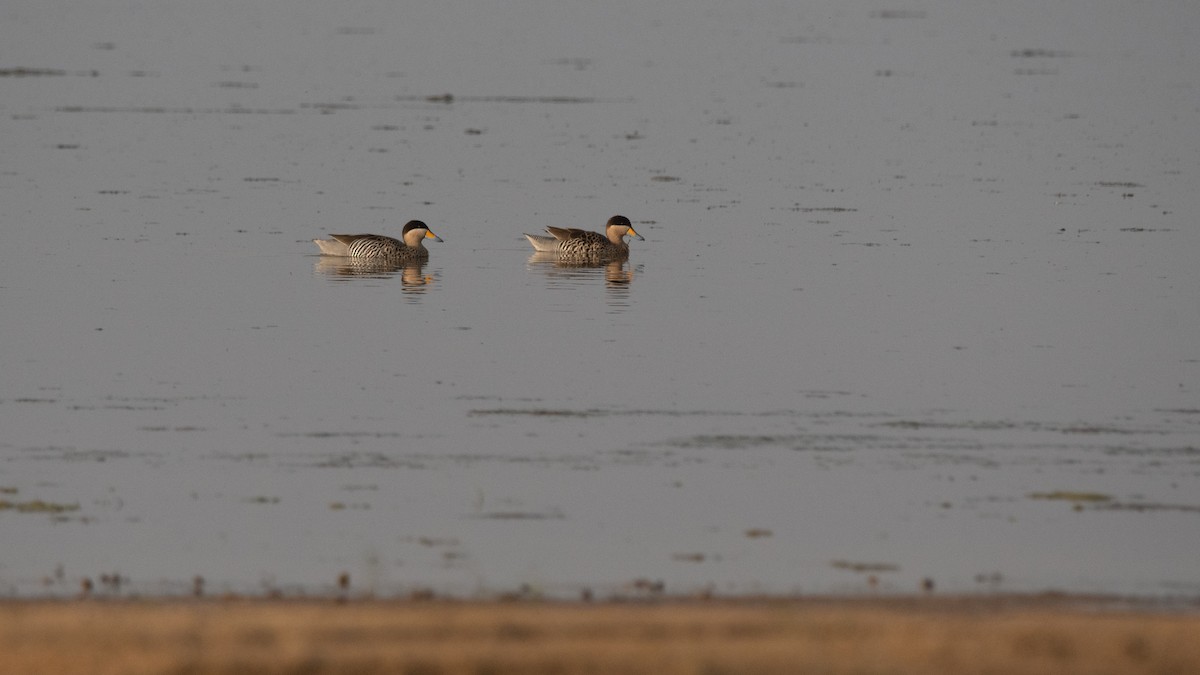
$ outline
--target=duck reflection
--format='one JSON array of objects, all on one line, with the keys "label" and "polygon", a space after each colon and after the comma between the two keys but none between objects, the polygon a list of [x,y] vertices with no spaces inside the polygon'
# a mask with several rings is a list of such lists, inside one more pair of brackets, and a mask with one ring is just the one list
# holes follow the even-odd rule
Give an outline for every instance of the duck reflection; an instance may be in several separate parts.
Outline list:
[{"label": "duck reflection", "polygon": [[437,275],[424,273],[425,261],[409,261],[385,259],[356,258],[337,256],[322,256],[315,262],[315,270],[320,273],[335,280],[359,278],[374,279],[388,279],[399,276],[405,292],[422,292],[436,281]]},{"label": "duck reflection", "polygon": [[546,278],[549,287],[568,287],[584,285],[603,279],[611,304],[627,307],[632,281],[642,266],[632,266],[628,259],[610,260],[564,260],[556,253],[539,252],[532,254],[528,260],[529,269],[539,271]]}]

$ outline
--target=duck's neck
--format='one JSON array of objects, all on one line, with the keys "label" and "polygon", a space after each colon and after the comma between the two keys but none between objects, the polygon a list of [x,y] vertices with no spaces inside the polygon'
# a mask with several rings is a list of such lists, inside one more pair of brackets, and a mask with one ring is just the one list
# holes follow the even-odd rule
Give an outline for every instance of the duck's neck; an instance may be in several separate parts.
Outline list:
[{"label": "duck's neck", "polygon": [[411,230],[407,233],[405,233],[404,238],[405,245],[411,248],[421,249],[424,248],[422,242],[425,237],[424,231],[420,230]]}]

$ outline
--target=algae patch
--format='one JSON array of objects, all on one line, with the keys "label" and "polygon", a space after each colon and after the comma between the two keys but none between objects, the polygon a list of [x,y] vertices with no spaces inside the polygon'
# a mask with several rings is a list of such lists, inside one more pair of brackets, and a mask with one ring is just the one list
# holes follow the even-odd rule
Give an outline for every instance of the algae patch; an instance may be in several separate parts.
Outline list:
[{"label": "algae patch", "polygon": [[1035,492],[1028,495],[1031,499],[1062,501],[1072,502],[1077,504],[1086,503],[1097,503],[1108,502],[1112,500],[1111,496],[1099,493],[1060,490],[1052,492]]},{"label": "algae patch", "polygon": [[897,572],[901,569],[899,565],[890,563],[868,562],[863,562],[844,560],[834,560],[829,564],[834,568],[859,573],[866,573],[873,572],[877,573],[888,572]]},{"label": "algae patch", "polygon": [[0,500],[0,511],[11,510],[21,513],[42,513],[57,514],[75,511],[81,509],[78,503],[71,504],[48,502],[38,499],[22,502],[15,502],[7,500]]}]

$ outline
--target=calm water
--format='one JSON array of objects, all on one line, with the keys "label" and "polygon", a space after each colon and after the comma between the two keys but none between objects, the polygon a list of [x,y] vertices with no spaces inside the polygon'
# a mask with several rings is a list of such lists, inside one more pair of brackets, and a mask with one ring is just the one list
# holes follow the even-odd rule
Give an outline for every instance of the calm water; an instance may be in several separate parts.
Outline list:
[{"label": "calm water", "polygon": [[[469,3],[133,3],[108,0],[65,9],[43,3],[9,3],[0,22],[0,522],[0,594],[74,594],[83,576],[120,575],[123,593],[185,593],[200,574],[213,592],[327,592],[344,570],[359,591],[454,593],[631,594],[662,581],[668,593],[914,592],[925,577],[947,591],[1094,591],[1182,597],[1200,595],[1200,173],[1200,7],[1190,2],[948,3]],[[537,260],[521,235],[551,225],[596,228],[620,212],[644,235],[627,262],[594,269]],[[416,217],[444,238],[421,268],[358,266],[319,257],[310,239],[345,230],[395,234]]]}]

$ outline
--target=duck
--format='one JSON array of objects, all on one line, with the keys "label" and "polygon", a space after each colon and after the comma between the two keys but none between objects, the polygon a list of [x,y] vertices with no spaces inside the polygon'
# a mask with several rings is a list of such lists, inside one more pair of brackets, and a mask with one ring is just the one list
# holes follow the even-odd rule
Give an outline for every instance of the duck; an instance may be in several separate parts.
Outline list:
[{"label": "duck", "polygon": [[431,239],[442,243],[442,238],[434,234],[424,222],[417,220],[411,220],[402,229],[402,240],[382,235],[372,234],[330,234],[331,240],[314,239],[313,241],[324,255],[371,259],[385,259],[393,261],[424,260],[428,258],[429,253],[422,243],[424,239]]},{"label": "duck", "polygon": [[616,259],[628,257],[630,248],[623,237],[628,236],[644,242],[644,238],[635,231],[629,219],[620,215],[615,215],[606,222],[605,234],[574,228],[547,227],[546,231],[552,236],[524,234],[537,252],[558,254],[560,259]]}]

